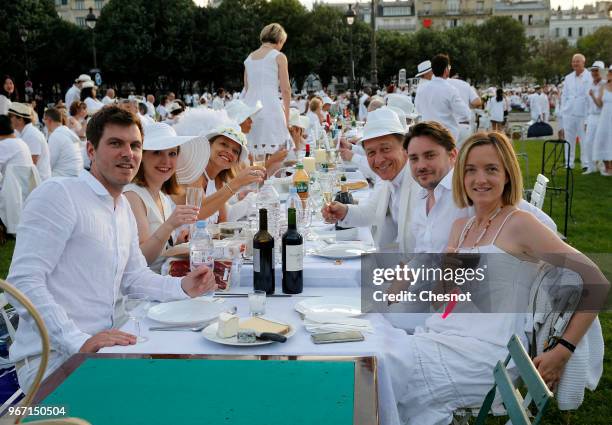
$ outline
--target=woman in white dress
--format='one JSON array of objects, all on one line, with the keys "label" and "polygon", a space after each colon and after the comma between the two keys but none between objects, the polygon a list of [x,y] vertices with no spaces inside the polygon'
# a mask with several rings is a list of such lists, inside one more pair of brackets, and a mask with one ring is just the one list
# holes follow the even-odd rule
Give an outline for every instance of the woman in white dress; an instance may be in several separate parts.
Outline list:
[{"label": "woman in white dress", "polygon": [[[506,345],[512,335],[517,334],[525,344],[525,321],[530,288],[536,276],[538,261],[543,260],[558,266],[567,267],[579,273],[584,282],[589,282],[593,296],[606,298],[609,283],[594,263],[564,242],[533,215],[516,207],[522,196],[522,179],[519,166],[511,142],[503,134],[496,132],[481,132],[470,137],[463,146],[457,159],[452,186],[454,202],[461,208],[474,207],[475,217],[458,219],[452,226],[447,252],[494,254],[486,256],[487,267],[486,288],[472,287],[472,292],[485,290],[503,303],[490,302],[490,306],[502,306],[504,312],[484,313],[477,309],[477,302],[458,302],[449,314],[434,313],[427,319],[425,329],[417,328],[415,334],[389,343],[389,360],[384,367],[393,372],[392,382],[397,402],[400,422],[407,424],[450,424],[454,410],[463,407],[479,406],[493,383],[493,370],[497,362],[507,356]],[[534,364],[547,385],[553,390],[558,384],[566,364],[572,354],[571,347],[578,344],[598,314],[581,311],[574,314],[562,336],[563,342],[534,359]]]},{"label": "woman in white dress", "polygon": [[595,136],[593,142],[593,161],[603,161],[604,166],[600,173],[605,176],[612,176],[612,65],[610,65],[607,75],[607,83],[601,87],[598,95],[594,99],[595,103],[602,108]]},{"label": "woman in white dress", "polygon": [[490,98],[486,105],[486,109],[489,114],[492,125],[492,131],[503,131],[504,116],[504,112],[508,110],[506,101],[505,100],[502,89],[498,88],[496,91],[496,96]]},{"label": "woman in white dress", "polygon": [[8,110],[12,102],[17,100],[17,94],[15,90],[15,85],[13,79],[9,75],[5,75],[2,80],[2,85],[0,88],[0,115],[8,115]]},{"label": "woman in white dress", "polygon": [[[260,34],[261,47],[249,54],[245,61],[244,84],[244,102],[253,108],[259,100],[263,104],[263,108],[253,119],[252,129],[248,136],[249,144],[254,153],[274,153],[277,149],[285,146],[285,142],[290,138],[287,126],[289,119],[289,111],[291,96],[291,90],[288,72],[288,64],[286,56],[280,52],[288,36],[280,24],[274,23],[264,27]],[[282,99],[282,104],[279,98],[279,86]]]},{"label": "woman in white dress", "polygon": [[186,232],[180,232],[177,236],[174,231],[184,224],[191,224],[196,221],[199,208],[194,206],[180,205],[176,206],[169,196],[183,193],[177,182],[175,172],[180,146],[194,138],[177,136],[171,127],[163,123],[156,123],[145,127],[142,161],[133,182],[125,187],[124,193],[130,204],[137,223],[141,251],[145,257],[150,268],[155,272],[160,273],[161,266],[166,258],[159,255],[170,245],[186,242]]}]

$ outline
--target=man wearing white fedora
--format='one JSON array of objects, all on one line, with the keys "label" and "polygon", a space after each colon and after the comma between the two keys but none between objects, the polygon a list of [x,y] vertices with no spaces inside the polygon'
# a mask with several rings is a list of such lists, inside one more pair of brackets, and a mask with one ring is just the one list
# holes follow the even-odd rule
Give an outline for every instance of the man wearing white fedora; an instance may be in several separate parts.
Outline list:
[{"label": "man wearing white fedora", "polygon": [[86,74],[81,74],[75,81],[73,85],[68,89],[65,95],[65,104],[67,109],[70,110],[70,106],[71,106],[73,102],[80,100],[80,92],[82,87],[82,83],[87,81],[91,81],[91,77]]},{"label": "man wearing white fedora", "polygon": [[336,222],[343,227],[354,227],[371,226],[374,240],[380,250],[391,251],[410,252],[415,244],[410,230],[411,211],[419,189],[411,174],[407,162],[408,157],[403,145],[405,130],[396,113],[388,107],[383,107],[369,113],[361,143],[366,153],[366,157],[372,170],[379,178],[370,197],[359,205],[345,205],[335,201],[323,208],[322,213],[327,222]]},{"label": "man wearing white fedora", "polygon": [[42,132],[32,124],[32,109],[30,105],[23,103],[13,102],[9,108],[8,115],[14,128],[17,132],[17,136],[23,140],[28,146],[32,156],[32,160],[38,170],[41,180],[45,180],[51,177],[50,155],[48,145],[45,137]]}]

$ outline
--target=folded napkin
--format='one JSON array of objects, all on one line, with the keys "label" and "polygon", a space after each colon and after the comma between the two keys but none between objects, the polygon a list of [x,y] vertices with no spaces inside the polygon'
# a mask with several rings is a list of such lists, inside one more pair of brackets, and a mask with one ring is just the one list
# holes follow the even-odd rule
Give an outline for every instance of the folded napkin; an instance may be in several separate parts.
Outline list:
[{"label": "folded napkin", "polygon": [[305,314],[304,323],[306,330],[311,333],[339,332],[348,331],[356,331],[372,333],[373,329],[369,320],[365,319],[360,319],[349,317],[343,315],[330,313],[318,313],[310,312]]}]

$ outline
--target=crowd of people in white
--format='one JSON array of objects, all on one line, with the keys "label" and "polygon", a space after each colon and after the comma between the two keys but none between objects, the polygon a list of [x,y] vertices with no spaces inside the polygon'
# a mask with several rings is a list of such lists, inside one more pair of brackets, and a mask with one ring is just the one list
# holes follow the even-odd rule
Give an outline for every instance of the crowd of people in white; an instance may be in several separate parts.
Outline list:
[{"label": "crowd of people in white", "polygon": [[[419,86],[374,93],[365,88],[359,95],[325,93],[291,94],[287,58],[281,52],[287,36],[279,24],[270,24],[261,31],[261,46],[246,58],[242,93],[186,94],[183,100],[168,92],[157,104],[153,94],[118,99],[111,88],[101,100],[89,75],[80,75],[60,103],[46,109],[39,128],[30,105],[11,101],[12,81],[6,79],[0,101],[0,173],[5,176],[10,165],[34,167],[43,184],[28,196],[16,234],[17,241],[8,279],[27,294],[41,311],[49,329],[53,348],[48,374],[75,352],[95,352],[105,346],[135,344],[134,336],[115,329],[117,301],[123,292],[147,292],[159,300],[197,296],[214,288],[212,273],[205,268],[192,271],[183,279],[159,276],[160,253],[170,245],[188,240],[182,226],[203,219],[216,222],[243,219],[253,207],[247,188],[270,177],[288,158],[301,159],[307,144],[313,146],[329,133],[340,131],[338,146],[342,159],[355,163],[375,184],[370,198],[356,206],[331,202],[321,210],[325,220],[345,226],[370,226],[378,248],[410,252],[497,252],[517,254],[512,266],[525,279],[533,277],[533,265],[550,252],[578,257],[571,265],[585,280],[607,289],[608,282],[591,261],[558,238],[554,222],[545,213],[522,200],[522,180],[512,145],[501,131],[508,111],[530,109],[532,120],[550,121],[553,111],[571,147],[572,166],[576,139],[580,140],[582,164],[588,174],[599,164],[603,175],[612,175],[612,65],[607,72],[599,60],[586,72],[584,56],[576,55],[562,86],[477,90],[464,81],[450,77],[451,65],[448,56],[440,54],[418,65]],[[505,358],[505,346],[511,334],[523,328],[513,319],[494,317],[468,320],[457,315],[444,321],[434,318],[418,325],[427,327],[393,346],[398,379],[394,384],[401,419],[406,423],[447,423],[458,403],[477,404],[489,389],[496,360]],[[563,342],[533,361],[550,388],[559,386],[565,367],[577,346],[583,349],[589,336],[602,337],[595,313],[576,312],[562,338]],[[21,309],[23,316],[11,352],[22,386],[27,389],[35,373],[40,350],[31,318]],[[202,187],[205,193],[201,206],[186,206],[185,188]],[[576,392],[598,384],[600,361],[584,365],[591,372]],[[473,359],[469,368],[434,370],[436,363],[455,364]],[[352,128],[338,129],[340,122]]]}]

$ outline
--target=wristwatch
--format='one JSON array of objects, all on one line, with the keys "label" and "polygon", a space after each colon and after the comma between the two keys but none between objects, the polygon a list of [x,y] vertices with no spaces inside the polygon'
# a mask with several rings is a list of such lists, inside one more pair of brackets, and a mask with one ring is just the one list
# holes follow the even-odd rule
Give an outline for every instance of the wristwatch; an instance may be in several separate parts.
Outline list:
[{"label": "wristwatch", "polygon": [[551,350],[558,344],[563,346],[568,349],[571,353],[574,353],[576,346],[570,342],[565,339],[558,337],[551,337],[549,341],[547,343],[544,349],[544,353]]}]

